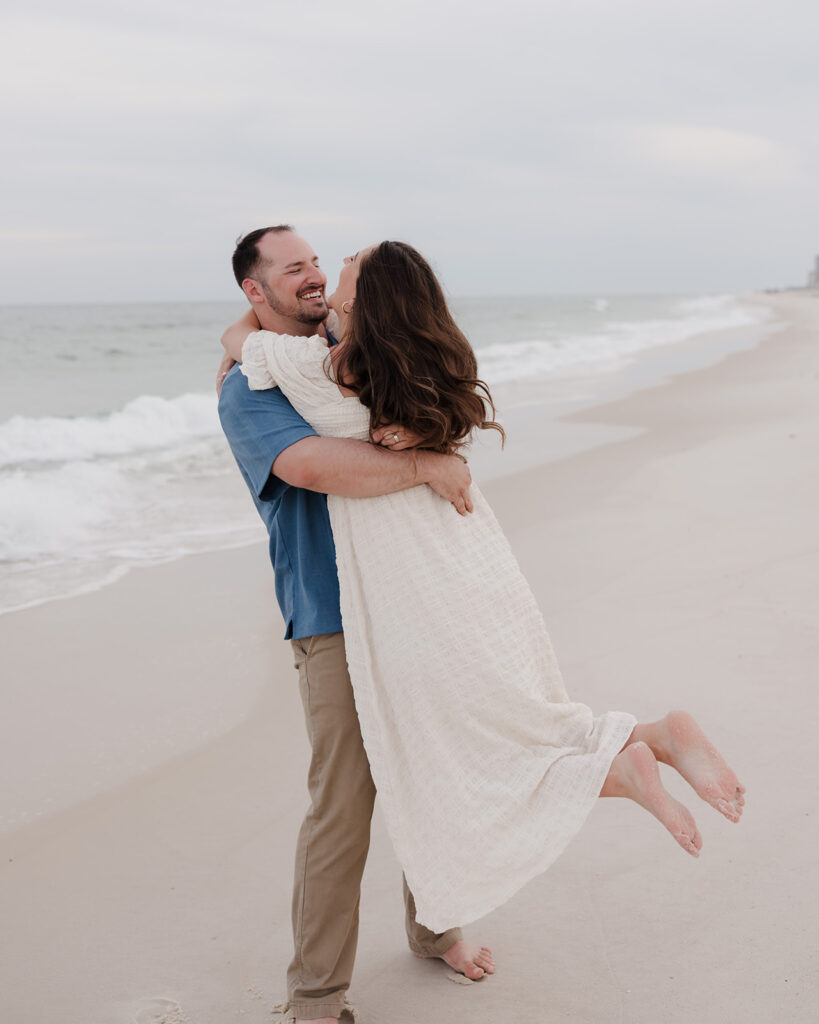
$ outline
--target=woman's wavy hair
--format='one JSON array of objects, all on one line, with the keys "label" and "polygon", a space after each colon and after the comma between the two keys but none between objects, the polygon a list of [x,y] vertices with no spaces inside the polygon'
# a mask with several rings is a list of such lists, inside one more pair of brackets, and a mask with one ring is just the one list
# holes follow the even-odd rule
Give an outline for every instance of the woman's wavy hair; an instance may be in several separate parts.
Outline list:
[{"label": "woman's wavy hair", "polygon": [[477,360],[469,342],[451,317],[441,286],[428,263],[411,245],[386,240],[362,257],[347,337],[335,363],[336,380],[356,393],[362,403],[370,409],[370,431],[386,424],[398,424],[422,438],[418,446],[451,455],[467,444],[474,428],[497,430],[505,441],[504,429],[495,420],[495,408],[487,385],[477,377]]}]

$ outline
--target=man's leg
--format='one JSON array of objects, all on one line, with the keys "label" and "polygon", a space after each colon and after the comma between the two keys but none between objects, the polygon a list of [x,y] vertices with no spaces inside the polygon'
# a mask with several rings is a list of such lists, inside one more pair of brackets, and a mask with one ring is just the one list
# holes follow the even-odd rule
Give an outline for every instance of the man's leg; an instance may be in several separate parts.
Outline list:
[{"label": "man's leg", "polygon": [[431,931],[417,921],[414,898],[404,877],[403,886],[405,906],[405,927],[410,948],[417,956],[425,958],[441,958],[456,971],[473,980],[477,980],[485,974],[495,973],[495,963],[491,952],[488,948],[475,945],[466,941],[460,928],[454,928],[439,934]]},{"label": "man's leg", "polygon": [[289,1011],[297,1018],[310,1020],[340,1016],[352,975],[357,942],[360,885],[369,846],[370,828],[375,792],[362,739],[348,672],[342,632],[293,641],[312,757],[308,778],[311,806],[300,832],[297,846],[293,903],[294,958],[288,970]]},{"label": "man's leg", "polygon": [[410,948],[414,953],[427,957],[439,957],[464,937],[460,928],[454,928],[442,934],[437,934],[431,931],[416,920],[416,910],[414,898],[404,876],[403,883],[403,890],[405,906],[405,927]]}]

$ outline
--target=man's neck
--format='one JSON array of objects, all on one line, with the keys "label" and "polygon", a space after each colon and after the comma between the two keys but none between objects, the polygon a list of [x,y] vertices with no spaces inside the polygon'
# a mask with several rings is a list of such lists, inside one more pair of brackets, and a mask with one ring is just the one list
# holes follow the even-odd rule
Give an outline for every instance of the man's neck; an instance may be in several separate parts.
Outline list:
[{"label": "man's neck", "polygon": [[254,307],[262,329],[281,334],[309,337],[319,332],[319,324],[310,324],[283,316],[266,307],[261,309]]}]

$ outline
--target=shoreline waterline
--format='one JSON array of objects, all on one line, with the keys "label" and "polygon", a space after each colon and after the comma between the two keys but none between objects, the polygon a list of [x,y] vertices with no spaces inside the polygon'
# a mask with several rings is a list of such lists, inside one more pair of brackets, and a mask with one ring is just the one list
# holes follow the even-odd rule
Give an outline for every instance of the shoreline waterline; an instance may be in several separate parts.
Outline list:
[{"label": "shoreline waterline", "polygon": [[[5,564],[5,581],[0,590],[0,615],[104,588],[135,568],[156,566],[205,551],[229,550],[255,543],[265,536],[217,424],[214,395],[191,394],[169,398],[143,395],[107,417],[39,420],[26,427],[13,420],[0,425],[0,504],[5,504],[6,536],[0,535],[0,562]],[[510,440],[502,452],[496,438],[477,438],[470,457],[476,480],[480,483],[629,436],[629,428],[571,422],[571,414],[622,394],[659,383],[670,374],[709,364],[729,352],[756,344],[759,336],[776,325],[764,322],[764,296],[713,299],[701,312],[702,300],[687,300],[694,312],[677,321],[646,320],[635,335],[625,331],[626,321],[617,329],[628,335],[627,349],[603,363],[578,363],[550,375],[510,378],[491,385]],[[587,332],[603,300],[585,301],[568,325],[585,346],[610,350],[612,338]],[[557,331],[558,326],[532,316],[531,324],[524,316],[514,325],[517,333]],[[686,334],[693,327],[714,321],[715,316],[744,323],[710,332]],[[648,344],[651,323],[662,323],[668,340],[653,348]],[[535,346],[540,361],[556,351],[546,339]],[[489,344],[496,370],[503,376],[499,344]],[[478,314],[494,307],[484,299],[471,310],[477,330]],[[496,323],[483,324],[481,340],[491,339]],[[502,302],[493,314],[499,322],[508,312]],[[518,344],[513,331],[510,354]],[[221,306],[207,316],[219,316]]]}]

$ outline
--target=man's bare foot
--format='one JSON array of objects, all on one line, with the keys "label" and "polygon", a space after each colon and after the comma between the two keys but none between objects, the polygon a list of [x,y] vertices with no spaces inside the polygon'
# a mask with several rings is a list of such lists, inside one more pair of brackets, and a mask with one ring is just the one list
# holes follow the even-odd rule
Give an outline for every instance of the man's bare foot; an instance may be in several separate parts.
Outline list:
[{"label": "man's bare foot", "polygon": [[693,817],[688,810],[668,793],[662,785],[656,758],[646,742],[638,741],[627,746],[614,759],[600,795],[604,797],[626,797],[632,799],[658,819],[682,847],[694,857],[698,857],[703,843]]},{"label": "man's bare foot", "polygon": [[[486,947],[482,947],[469,943],[464,940],[459,940],[438,958],[443,960],[455,971],[462,974],[471,980],[478,980],[486,974],[493,974],[495,970],[495,964],[491,951]],[[437,958],[430,954],[414,953],[421,958]]]},{"label": "man's bare foot", "polygon": [[734,823],[739,821],[743,811],[745,787],[740,784],[736,776],[690,714],[683,711],[672,711],[661,720],[645,727],[646,735],[642,735],[642,726],[635,729],[636,736],[648,743],[658,760],[675,768],[692,787],[698,795]]}]

